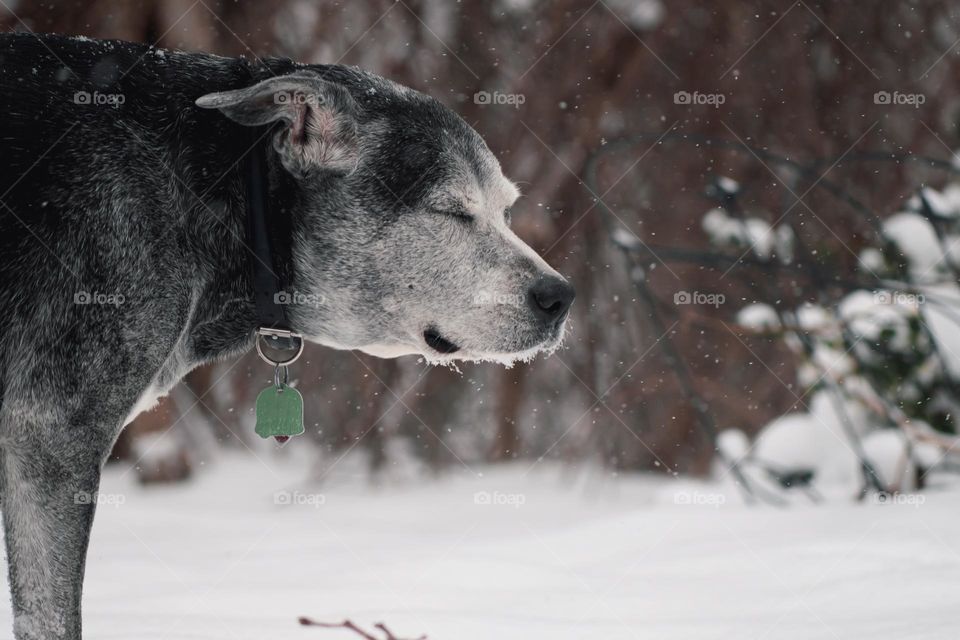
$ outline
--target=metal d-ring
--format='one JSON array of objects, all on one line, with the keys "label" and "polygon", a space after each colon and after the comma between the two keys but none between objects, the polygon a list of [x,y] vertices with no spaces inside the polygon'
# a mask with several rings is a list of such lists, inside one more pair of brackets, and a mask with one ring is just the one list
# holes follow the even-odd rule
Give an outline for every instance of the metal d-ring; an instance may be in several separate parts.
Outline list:
[{"label": "metal d-ring", "polygon": [[[289,379],[289,371],[286,365],[276,365],[274,373],[274,383],[277,390],[281,391],[288,385]],[[282,371],[282,382],[281,379],[281,369]]]},{"label": "metal d-ring", "polygon": [[[264,328],[257,329],[256,345],[256,349],[259,356],[266,362],[276,367],[285,367],[293,363],[302,355],[304,348],[304,342],[301,336],[294,332],[287,330]],[[265,337],[278,338],[286,338],[298,341],[298,348],[295,354],[291,357],[285,360],[276,360],[267,355],[263,350],[261,339]]]}]

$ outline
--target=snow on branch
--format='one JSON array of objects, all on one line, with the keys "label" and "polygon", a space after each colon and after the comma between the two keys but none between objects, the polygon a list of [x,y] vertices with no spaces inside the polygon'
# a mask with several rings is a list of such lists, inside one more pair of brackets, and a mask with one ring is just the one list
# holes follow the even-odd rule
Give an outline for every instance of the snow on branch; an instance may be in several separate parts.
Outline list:
[{"label": "snow on branch", "polygon": [[[782,215],[745,209],[740,183],[725,176],[713,176],[704,193],[712,203],[700,221],[709,248],[650,245],[622,224],[601,199],[598,203],[614,245],[620,249],[654,335],[687,400],[695,410],[696,423],[715,446],[719,463],[730,468],[744,492],[755,498],[763,488],[746,465],[757,464],[775,473],[783,486],[801,486],[791,479],[802,476],[818,483],[848,486],[860,475],[856,494],[862,499],[868,492],[889,493],[922,489],[928,470],[950,470],[949,462],[960,457],[960,300],[960,182],[948,182],[940,190],[924,185],[892,214],[880,216],[841,185],[817,178],[829,163],[821,158],[804,163],[730,141],[681,136],[657,137],[658,142],[686,142],[743,151],[764,163],[790,171],[791,180],[807,179],[856,213],[874,232],[860,235],[856,264],[827,257],[795,232],[803,225]],[[763,427],[741,456],[725,450],[720,441],[745,435],[733,428],[719,433],[713,411],[696,387],[691,371],[667,329],[670,315],[675,321],[720,326],[725,332],[780,339],[793,356],[797,388],[784,384],[797,399],[791,409]],[[700,312],[674,295],[674,309],[662,303],[641,264],[654,261],[690,265],[722,273],[721,278],[741,266],[739,285],[750,291],[734,320]],[[598,166],[601,156],[633,145],[642,138],[633,137],[610,142],[590,155],[585,167],[585,183],[599,193]],[[849,160],[904,162],[918,159],[884,152],[850,154]],[[958,166],[925,158],[924,164],[957,173]]]}]

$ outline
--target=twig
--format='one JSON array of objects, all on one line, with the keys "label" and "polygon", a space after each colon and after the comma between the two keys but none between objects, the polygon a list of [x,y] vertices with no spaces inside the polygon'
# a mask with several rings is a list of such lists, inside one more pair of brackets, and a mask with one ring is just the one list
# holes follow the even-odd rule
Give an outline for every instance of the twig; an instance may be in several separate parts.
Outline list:
[{"label": "twig", "polygon": [[[378,623],[374,626],[382,631],[386,636],[386,640],[403,640],[398,638],[382,623]],[[426,634],[423,634],[414,640],[427,640]]]},{"label": "twig", "polygon": [[[299,623],[304,626],[313,626],[331,629],[344,629],[352,631],[357,634],[365,640],[382,640],[359,627],[348,619],[340,623],[329,623],[316,621],[306,617],[299,617]],[[373,626],[384,634],[383,640],[406,640],[397,636],[383,623],[378,623]],[[417,638],[412,640],[427,640],[427,635],[422,635]]]}]

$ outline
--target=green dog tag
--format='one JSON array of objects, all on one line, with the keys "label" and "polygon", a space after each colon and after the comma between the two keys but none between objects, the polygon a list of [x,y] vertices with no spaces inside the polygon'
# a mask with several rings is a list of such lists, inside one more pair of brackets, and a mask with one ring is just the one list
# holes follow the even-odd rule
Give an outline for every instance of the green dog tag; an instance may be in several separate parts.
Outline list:
[{"label": "green dog tag", "polygon": [[279,442],[284,443],[289,437],[299,435],[304,432],[303,414],[303,398],[298,390],[285,384],[279,386],[273,385],[261,391],[256,400],[256,423],[255,432],[263,438],[275,437]]}]

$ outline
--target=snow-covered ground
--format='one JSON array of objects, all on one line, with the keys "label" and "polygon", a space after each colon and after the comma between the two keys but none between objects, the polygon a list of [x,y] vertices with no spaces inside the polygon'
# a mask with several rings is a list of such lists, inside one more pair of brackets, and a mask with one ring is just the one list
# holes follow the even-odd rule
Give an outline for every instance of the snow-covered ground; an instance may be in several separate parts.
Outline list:
[{"label": "snow-covered ground", "polygon": [[[299,627],[297,616],[337,622],[347,616],[365,627],[383,619],[402,637],[427,633],[432,640],[564,640],[760,638],[882,638],[955,638],[960,620],[956,591],[960,576],[960,491],[934,488],[894,505],[836,501],[818,507],[800,503],[787,509],[745,507],[735,495],[708,485],[664,478],[616,478],[552,466],[485,469],[479,478],[465,472],[436,479],[395,481],[371,488],[343,465],[318,488],[305,483],[309,466],[286,449],[281,456],[226,456],[208,464],[194,482],[181,488],[142,489],[118,468],[107,472],[88,565],[85,598],[86,639],[266,640],[354,638],[348,631]],[[0,635],[7,636],[11,615],[8,604],[0,610]]]}]

